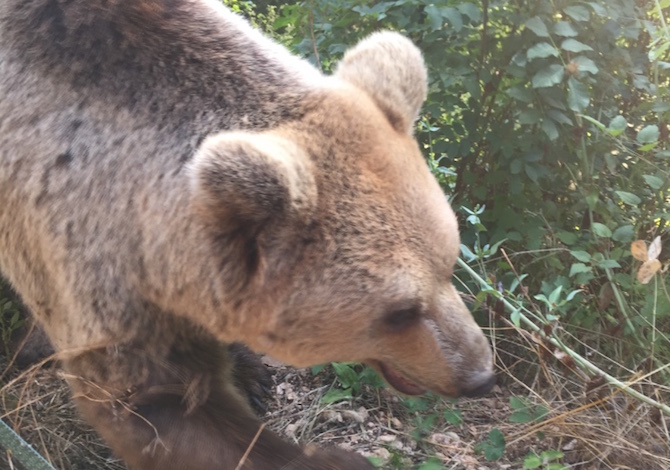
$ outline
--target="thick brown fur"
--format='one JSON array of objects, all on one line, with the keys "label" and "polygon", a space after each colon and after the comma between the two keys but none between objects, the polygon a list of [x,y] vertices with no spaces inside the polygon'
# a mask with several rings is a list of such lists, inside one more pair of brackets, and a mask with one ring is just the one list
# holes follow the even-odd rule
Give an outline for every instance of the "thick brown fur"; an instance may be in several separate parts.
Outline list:
[{"label": "thick brown fur", "polygon": [[235,468],[250,447],[244,469],[371,469],[361,456],[335,450],[301,449],[283,442],[259,425],[242,394],[260,386],[242,371],[254,367],[223,343],[240,342],[297,366],[334,361],[363,361],[377,368],[393,386],[406,393],[434,392],[452,396],[485,392],[493,383],[490,346],[450,282],[459,246],[456,218],[425,164],[411,131],[426,93],[426,73],[421,54],[405,37],[389,32],[375,34],[348,52],[333,77],[326,77],[257,32],[214,0],[3,0],[0,5],[0,267],[46,331],[63,362],[81,411],[132,469],[192,470]]}]

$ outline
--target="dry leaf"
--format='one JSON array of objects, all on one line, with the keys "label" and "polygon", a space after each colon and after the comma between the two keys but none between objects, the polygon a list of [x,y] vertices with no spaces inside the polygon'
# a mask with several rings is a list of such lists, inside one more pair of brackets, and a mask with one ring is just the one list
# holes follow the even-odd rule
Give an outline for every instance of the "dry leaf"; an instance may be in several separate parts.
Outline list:
[{"label": "dry leaf", "polygon": [[649,259],[642,264],[638,271],[637,276],[638,281],[642,284],[647,284],[660,269],[662,265],[658,259]]},{"label": "dry leaf", "polygon": [[631,243],[631,253],[635,259],[643,262],[649,259],[645,240],[637,240]]},{"label": "dry leaf", "polygon": [[658,235],[650,245],[648,249],[648,259],[650,260],[654,260],[658,258],[660,254],[662,246],[661,243],[661,239]]}]

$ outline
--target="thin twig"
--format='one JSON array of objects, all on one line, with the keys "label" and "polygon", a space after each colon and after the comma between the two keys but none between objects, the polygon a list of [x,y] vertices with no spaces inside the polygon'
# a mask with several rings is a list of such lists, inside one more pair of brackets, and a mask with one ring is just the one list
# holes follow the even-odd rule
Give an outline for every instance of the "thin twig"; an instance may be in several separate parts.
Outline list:
[{"label": "thin twig", "polygon": [[[506,299],[503,297],[499,298],[503,303],[506,309],[511,312],[518,311],[520,321],[525,324],[528,328],[567,354],[580,366],[599,376],[603,377],[607,383],[619,389],[623,392],[649,405],[659,409],[665,415],[670,416],[670,406],[661,403],[631,388],[629,384],[625,383],[605,372],[577,353],[564,344],[561,340],[554,335],[548,335],[522,312]],[[456,261],[460,267],[467,271],[469,275],[485,289],[491,290],[491,286],[468,265],[460,258]],[[666,367],[670,367],[669,363]]]},{"label": "thin twig", "polygon": [[262,422],[256,434],[243,455],[235,469],[236,470],[240,470],[245,463],[251,451],[255,445],[261,434],[266,424]]}]

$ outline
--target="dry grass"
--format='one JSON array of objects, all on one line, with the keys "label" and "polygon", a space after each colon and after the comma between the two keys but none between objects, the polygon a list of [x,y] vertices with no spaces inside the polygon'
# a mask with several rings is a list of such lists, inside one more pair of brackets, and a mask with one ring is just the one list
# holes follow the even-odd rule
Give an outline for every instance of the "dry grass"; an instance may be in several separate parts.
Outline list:
[{"label": "dry grass", "polygon": [[[362,396],[354,400],[325,405],[321,397],[338,382],[331,371],[314,376],[307,370],[298,370],[271,363],[275,384],[275,393],[267,400],[268,411],[264,419],[270,427],[294,442],[302,444],[314,443],[323,446],[337,446],[377,458],[389,469],[413,469],[429,458],[442,460],[444,469],[478,469],[521,468],[524,456],[531,452],[539,453],[545,450],[561,450],[565,455],[562,462],[570,468],[590,470],[601,469],[639,469],[660,470],[670,468],[669,418],[606,387],[594,387],[584,382],[580,375],[564,371],[555,364],[543,361],[528,343],[514,342],[508,338],[497,343],[498,350],[517,351],[516,356],[508,353],[498,361],[503,370],[500,384],[489,397],[450,404],[434,398],[415,403],[433,405],[422,411],[410,411],[401,398],[388,390],[366,387]],[[5,382],[0,391],[3,418],[60,470],[124,470],[124,465],[112,457],[104,444],[78,416],[69,400],[68,391],[57,369],[34,367]],[[510,408],[511,396],[526,397],[533,408],[540,405],[550,412],[539,422],[513,423],[508,420],[515,410]],[[501,430],[508,442],[502,460],[489,462],[475,450],[476,443],[484,441],[493,427]],[[444,418],[444,409],[460,409],[463,421],[461,425],[450,425]],[[647,383],[639,386],[647,393],[660,398],[667,395],[667,388]],[[7,455],[1,455],[0,468],[11,468]]]}]

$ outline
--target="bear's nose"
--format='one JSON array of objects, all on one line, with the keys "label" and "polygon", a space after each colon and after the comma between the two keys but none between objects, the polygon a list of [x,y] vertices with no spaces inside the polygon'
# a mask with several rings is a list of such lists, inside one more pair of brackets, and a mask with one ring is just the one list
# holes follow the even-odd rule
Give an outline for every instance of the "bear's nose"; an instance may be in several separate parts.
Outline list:
[{"label": "bear's nose", "polygon": [[496,377],[494,373],[490,371],[484,371],[478,373],[471,377],[466,386],[463,387],[461,391],[464,396],[471,398],[482,396],[490,392],[493,387],[496,383]]}]

